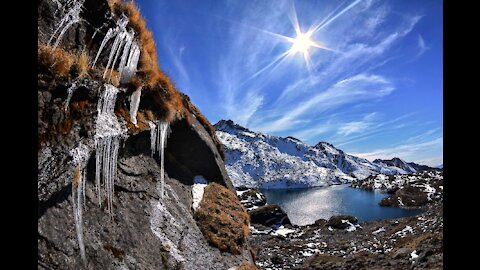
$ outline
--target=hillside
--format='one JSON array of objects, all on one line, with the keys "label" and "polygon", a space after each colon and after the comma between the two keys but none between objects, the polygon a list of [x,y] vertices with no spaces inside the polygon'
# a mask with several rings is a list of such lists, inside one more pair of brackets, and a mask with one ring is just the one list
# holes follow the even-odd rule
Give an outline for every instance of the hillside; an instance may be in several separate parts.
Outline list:
[{"label": "hillside", "polygon": [[314,146],[308,145],[293,137],[279,137],[252,131],[229,120],[222,120],[215,124],[217,136],[224,146],[226,153],[226,165],[227,171],[235,186],[259,187],[264,188],[291,188],[321,186],[350,182],[356,179],[363,179],[371,175],[382,173],[389,175],[417,172],[412,166],[397,158],[387,161],[378,160],[371,162],[366,159],[350,155],[326,142],[320,142]]}]

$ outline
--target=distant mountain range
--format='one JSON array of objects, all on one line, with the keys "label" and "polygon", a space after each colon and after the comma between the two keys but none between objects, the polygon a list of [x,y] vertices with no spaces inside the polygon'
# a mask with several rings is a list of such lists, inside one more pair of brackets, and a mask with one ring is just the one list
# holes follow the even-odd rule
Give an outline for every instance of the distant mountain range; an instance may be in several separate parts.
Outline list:
[{"label": "distant mountain range", "polygon": [[217,137],[224,144],[226,155],[226,165],[227,171],[234,185],[241,186],[267,188],[293,188],[323,186],[350,182],[355,179],[363,179],[371,175],[380,173],[389,175],[414,173],[414,172],[434,169],[427,166],[407,162],[396,157],[390,160],[376,160],[371,162],[366,159],[347,154],[341,150],[326,142],[320,142],[313,147],[294,137],[279,137],[252,131],[229,120],[221,120],[215,125]]}]

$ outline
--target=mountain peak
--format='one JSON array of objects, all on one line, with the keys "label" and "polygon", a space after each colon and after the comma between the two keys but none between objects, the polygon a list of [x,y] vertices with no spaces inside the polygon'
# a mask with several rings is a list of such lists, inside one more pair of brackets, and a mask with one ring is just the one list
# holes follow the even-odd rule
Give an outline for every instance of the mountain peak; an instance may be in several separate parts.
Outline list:
[{"label": "mountain peak", "polygon": [[219,120],[216,124],[214,124],[215,129],[219,131],[226,131],[234,129],[237,130],[245,131],[249,132],[250,130],[240,125],[235,123],[234,121],[230,119],[226,120],[222,119],[223,120]]}]

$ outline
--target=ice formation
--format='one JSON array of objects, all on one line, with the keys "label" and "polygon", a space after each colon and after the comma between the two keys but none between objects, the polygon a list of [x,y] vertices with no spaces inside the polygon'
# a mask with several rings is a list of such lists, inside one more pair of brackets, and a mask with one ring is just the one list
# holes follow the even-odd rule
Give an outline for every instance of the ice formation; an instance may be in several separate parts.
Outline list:
[{"label": "ice formation", "polygon": [[95,144],[96,146],[96,174],[95,178],[97,195],[99,200],[99,205],[101,205],[100,183],[101,177],[103,181],[103,186],[107,197],[108,207],[108,212],[112,215],[112,210],[114,183],[117,171],[117,162],[120,138],[124,135],[125,132],[120,125],[117,118],[114,113],[116,98],[118,90],[115,86],[106,84],[104,93],[100,99],[97,108],[98,114],[96,124]]},{"label": "ice formation", "polygon": [[161,121],[157,121],[157,124],[150,122],[149,123],[151,131],[151,154],[153,158],[154,152],[158,152],[160,156],[160,160],[161,173],[160,177],[161,189],[161,195],[163,199],[164,193],[164,150],[166,146],[166,140],[170,132],[169,123]]},{"label": "ice formation", "polygon": [[136,117],[140,101],[141,92],[141,88],[140,86],[137,90],[132,93],[130,100],[130,118],[132,123],[138,128],[137,121]]},{"label": "ice formation", "polygon": [[72,184],[72,201],[75,225],[75,226],[80,252],[81,257],[84,263],[86,263],[85,250],[83,239],[83,211],[85,207],[85,198],[86,168],[91,149],[86,145],[80,142],[79,146],[71,150],[70,153],[73,159],[72,163],[75,167],[75,173],[74,178]]},{"label": "ice formation", "polygon": [[53,40],[58,32],[59,32],[54,47],[55,48],[58,46],[63,36],[70,27],[81,20],[80,15],[80,13],[82,9],[83,4],[85,0],[72,0],[68,2],[67,1],[67,6],[70,5],[72,6],[69,10],[61,20],[58,26],[51,36],[48,42],[49,46]]},{"label": "ice formation", "polygon": [[118,20],[115,28],[110,28],[107,32],[102,42],[92,65],[94,67],[102,51],[109,40],[115,38],[113,42],[103,77],[104,79],[107,75],[108,69],[111,68],[109,78],[111,78],[115,64],[120,55],[120,61],[118,65],[118,69],[121,82],[127,82],[136,71],[137,66],[140,54],[140,48],[134,38],[134,34],[133,30],[127,31],[126,27],[128,23],[128,17],[122,14],[122,17]]},{"label": "ice formation", "polygon": [[79,87],[84,86],[84,84],[80,84],[76,81],[74,81],[70,87],[67,90],[68,95],[65,103],[65,107],[64,108],[65,112],[68,111],[70,101],[73,95],[73,94]]}]

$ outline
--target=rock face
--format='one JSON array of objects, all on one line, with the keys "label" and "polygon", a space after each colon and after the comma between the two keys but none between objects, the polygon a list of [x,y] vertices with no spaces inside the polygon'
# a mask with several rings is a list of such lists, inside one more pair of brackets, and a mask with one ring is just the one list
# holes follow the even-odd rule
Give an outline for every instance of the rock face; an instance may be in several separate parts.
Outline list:
[{"label": "rock face", "polygon": [[[75,69],[64,76],[58,76],[52,69],[39,65],[38,84],[39,111],[38,190],[38,269],[226,269],[246,263],[254,263],[248,244],[238,245],[236,254],[225,252],[209,244],[192,212],[192,186],[194,177],[200,175],[210,183],[216,183],[234,192],[233,186],[225,170],[225,166],[210,134],[192,113],[187,119],[176,119],[170,123],[171,130],[165,151],[165,170],[164,195],[161,194],[160,181],[161,170],[159,157],[151,154],[150,129],[139,116],[139,128],[133,129],[129,118],[123,116],[121,109],[129,104],[129,90],[118,92],[115,107],[116,117],[122,129],[129,130],[120,141],[113,197],[112,216],[107,213],[107,201],[102,198],[100,207],[95,186],[96,163],[95,150],[95,138],[98,101],[105,89],[106,82],[99,70],[91,70],[89,76],[75,79],[81,86],[77,88],[67,104],[68,90],[76,76]],[[94,55],[108,28],[116,25],[108,1],[85,0],[81,14],[83,20],[72,25],[66,32],[59,46],[64,50],[86,49],[90,56]],[[83,241],[85,248],[85,264],[81,258],[73,210],[72,180],[79,177],[70,151],[81,144],[86,145],[88,149],[84,171],[85,193],[84,205],[79,205],[83,210]],[[46,42],[63,17],[62,6],[68,2],[44,0],[38,2],[39,44]],[[147,92],[140,102],[140,108],[149,107],[154,115],[163,109],[152,106]],[[98,62],[106,62],[109,54],[101,53]],[[96,28],[101,30],[92,38]],[[241,207],[232,211],[243,211]],[[98,46],[89,46],[92,42]]]}]

